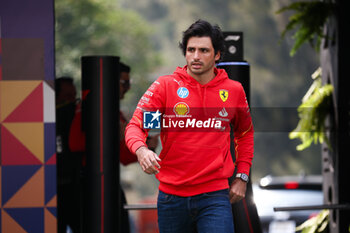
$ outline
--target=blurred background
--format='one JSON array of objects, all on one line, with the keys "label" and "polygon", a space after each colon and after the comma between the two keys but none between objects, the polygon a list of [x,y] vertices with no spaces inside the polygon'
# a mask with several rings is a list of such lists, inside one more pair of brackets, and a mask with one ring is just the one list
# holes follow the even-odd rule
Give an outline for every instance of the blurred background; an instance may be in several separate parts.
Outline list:
[{"label": "blurred background", "polygon": [[[186,62],[178,46],[183,31],[197,19],[203,19],[220,26],[223,31],[242,31],[244,40],[244,58],[250,65],[251,88],[250,100],[255,128],[255,155],[252,168],[252,182],[258,182],[260,178],[270,174],[274,176],[308,174],[321,174],[321,157],[320,146],[314,145],[302,151],[295,150],[300,141],[289,139],[288,134],[297,126],[298,120],[297,108],[312,82],[311,74],[319,67],[319,55],[307,44],[303,45],[292,58],[289,53],[294,41],[289,33],[283,40],[280,36],[288,21],[289,13],[275,14],[278,10],[294,1],[288,0],[264,0],[258,1],[228,0],[150,0],[146,1],[142,0],[55,0],[56,32],[56,76],[73,76],[78,90],[81,90],[80,57],[88,55],[110,55],[119,56],[123,62],[131,66],[131,88],[121,103],[121,109],[127,118],[131,117],[138,101],[149,85],[161,75],[172,73],[177,66],[183,66]],[[136,203],[146,199],[151,199],[157,192],[157,182],[155,178],[144,174],[136,163],[128,166],[121,166],[121,178],[129,203]],[[253,114],[258,110],[259,114]]]}]

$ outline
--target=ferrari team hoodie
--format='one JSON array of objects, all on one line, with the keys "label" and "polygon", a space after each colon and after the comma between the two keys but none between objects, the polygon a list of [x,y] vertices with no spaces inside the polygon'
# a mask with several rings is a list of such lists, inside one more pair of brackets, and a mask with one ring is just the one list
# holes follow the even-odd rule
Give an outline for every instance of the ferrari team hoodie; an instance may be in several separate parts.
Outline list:
[{"label": "ferrari team hoodie", "polygon": [[[229,188],[228,178],[232,176],[236,165],[237,172],[248,174],[250,169],[253,156],[253,127],[248,104],[242,85],[238,82],[229,79],[225,70],[215,68],[216,77],[206,84],[202,85],[187,73],[187,66],[178,67],[172,75],[162,76],[155,81],[144,94],[139,102],[131,120],[126,128],[125,135],[126,144],[133,154],[140,146],[147,146],[145,142],[147,137],[149,128],[161,126],[161,137],[162,149],[159,156],[161,160],[159,163],[161,167],[156,177],[160,182],[159,189],[166,193],[181,196],[191,196],[203,193]],[[235,155],[236,159],[234,165],[230,151],[231,138],[230,133],[231,126],[234,134]]]}]

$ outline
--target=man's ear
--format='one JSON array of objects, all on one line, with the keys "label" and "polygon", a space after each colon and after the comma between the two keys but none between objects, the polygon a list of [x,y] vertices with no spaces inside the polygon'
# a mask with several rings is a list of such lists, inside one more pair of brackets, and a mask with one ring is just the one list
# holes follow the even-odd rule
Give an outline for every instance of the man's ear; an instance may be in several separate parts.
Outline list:
[{"label": "man's ear", "polygon": [[219,50],[215,55],[214,59],[215,57],[215,61],[218,61],[219,60],[221,56],[221,52]]}]

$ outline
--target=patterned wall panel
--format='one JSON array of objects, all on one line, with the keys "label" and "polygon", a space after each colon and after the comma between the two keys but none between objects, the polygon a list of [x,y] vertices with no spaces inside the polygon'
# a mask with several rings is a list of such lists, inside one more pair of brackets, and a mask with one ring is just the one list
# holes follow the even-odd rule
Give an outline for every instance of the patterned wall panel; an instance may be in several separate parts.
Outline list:
[{"label": "patterned wall panel", "polygon": [[53,0],[5,0],[0,2],[0,233],[55,233],[57,224],[56,183],[55,124],[55,101],[53,85],[54,81],[54,14]]}]

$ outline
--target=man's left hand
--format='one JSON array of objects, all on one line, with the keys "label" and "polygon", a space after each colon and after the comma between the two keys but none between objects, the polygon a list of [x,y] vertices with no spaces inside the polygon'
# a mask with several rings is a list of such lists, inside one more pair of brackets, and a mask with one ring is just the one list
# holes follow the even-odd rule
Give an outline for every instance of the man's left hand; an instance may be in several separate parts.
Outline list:
[{"label": "man's left hand", "polygon": [[236,178],[232,183],[230,189],[229,193],[230,199],[230,201],[232,204],[237,202],[241,200],[245,197],[246,189],[246,185],[248,184],[244,181]]}]

